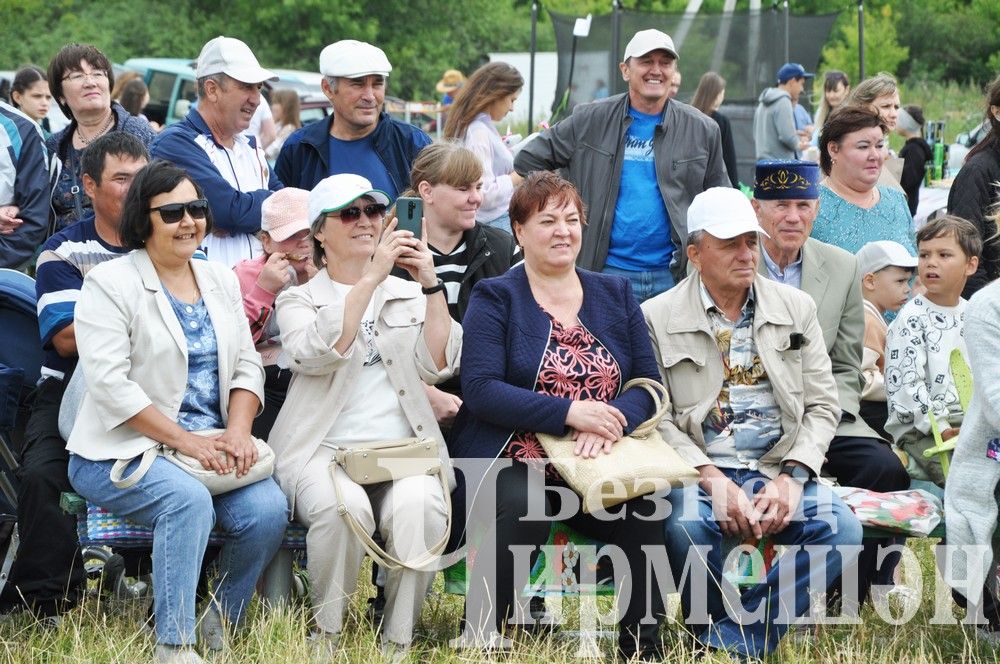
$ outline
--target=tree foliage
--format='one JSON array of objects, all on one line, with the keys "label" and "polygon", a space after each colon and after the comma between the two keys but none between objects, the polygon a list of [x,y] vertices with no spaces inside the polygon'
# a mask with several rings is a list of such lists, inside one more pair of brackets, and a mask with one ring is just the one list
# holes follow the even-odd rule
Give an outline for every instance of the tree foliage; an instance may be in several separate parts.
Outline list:
[{"label": "tree foliage", "polygon": [[[468,73],[484,61],[490,51],[523,51],[529,48],[531,0],[523,0],[232,0],[225,3],[209,0],[0,0],[0,22],[5,36],[0,42],[0,68],[11,69],[30,62],[45,67],[53,54],[65,43],[76,41],[96,44],[115,62],[142,56],[195,57],[206,40],[221,34],[245,39],[265,66],[317,70],[319,53],[327,43],[349,37],[381,45],[394,65],[389,91],[407,98],[432,98],[434,85],[445,68],[458,68]],[[866,0],[866,67],[869,72],[887,70],[905,76],[985,82],[1000,71],[1000,2],[993,0]],[[857,73],[856,0],[790,0],[793,14],[842,12],[838,28],[824,52],[826,65]],[[539,49],[550,50],[556,46],[546,10],[583,16],[610,12],[609,0],[545,0],[540,13]],[[685,9],[688,0],[625,0],[622,5],[630,10],[679,13]],[[705,0],[701,12],[720,12],[725,0]]]},{"label": "tree foliage", "polygon": [[[878,10],[866,12],[864,28],[866,76],[881,72],[896,73],[902,63],[908,59],[909,48],[899,44],[893,11],[888,4]],[[852,80],[856,78],[860,69],[859,36],[856,20],[844,20],[843,16],[839,21],[839,30],[835,41],[822,50],[822,59],[826,67],[832,69],[839,69],[848,73]]]},{"label": "tree foliage", "polygon": [[[528,50],[530,27],[530,9],[507,0],[465,0],[459,3],[436,0],[369,0],[283,0],[267,2],[256,0],[231,0],[221,5],[213,0],[103,0],[97,3],[84,0],[0,0],[0,21],[6,35],[0,42],[0,68],[13,69],[30,62],[44,67],[61,46],[72,41],[95,44],[117,63],[132,57],[196,57],[203,43],[220,34],[241,38],[249,44],[264,66],[317,70],[319,53],[325,45],[347,37],[375,43],[385,50],[395,68],[389,84],[392,93],[409,98],[432,98],[435,84],[445,69],[458,68],[468,72],[485,61],[490,51]],[[548,37],[544,45],[552,48],[551,29],[539,31]]]}]

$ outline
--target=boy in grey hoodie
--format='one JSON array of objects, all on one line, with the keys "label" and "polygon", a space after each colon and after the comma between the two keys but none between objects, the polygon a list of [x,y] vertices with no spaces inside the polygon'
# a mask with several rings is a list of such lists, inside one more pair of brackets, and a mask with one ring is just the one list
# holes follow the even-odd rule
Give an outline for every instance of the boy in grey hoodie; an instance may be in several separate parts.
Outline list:
[{"label": "boy in grey hoodie", "polygon": [[797,101],[805,86],[805,79],[815,75],[806,71],[802,65],[795,63],[787,63],[778,70],[776,87],[765,89],[760,96],[754,117],[754,135],[757,159],[782,160],[799,158],[801,150],[808,146],[808,142],[803,140],[797,132],[794,119],[793,104]]}]

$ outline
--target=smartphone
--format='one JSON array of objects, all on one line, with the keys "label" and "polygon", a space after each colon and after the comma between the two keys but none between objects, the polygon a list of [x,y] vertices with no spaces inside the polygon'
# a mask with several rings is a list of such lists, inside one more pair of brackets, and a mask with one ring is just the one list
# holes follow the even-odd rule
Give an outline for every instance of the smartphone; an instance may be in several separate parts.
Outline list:
[{"label": "smartphone", "polygon": [[408,230],[412,232],[417,239],[421,238],[422,234],[422,228],[423,206],[422,199],[418,197],[399,197],[396,201],[397,230]]}]

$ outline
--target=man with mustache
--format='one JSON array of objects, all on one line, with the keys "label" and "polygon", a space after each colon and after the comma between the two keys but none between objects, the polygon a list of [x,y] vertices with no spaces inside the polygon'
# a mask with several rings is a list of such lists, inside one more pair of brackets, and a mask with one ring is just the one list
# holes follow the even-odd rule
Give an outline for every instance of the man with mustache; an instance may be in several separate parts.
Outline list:
[{"label": "man with mustache", "polygon": [[618,66],[629,91],[574,108],[572,115],[526,143],[514,160],[515,171],[524,176],[533,171],[561,169],[583,196],[588,218],[577,263],[583,268],[620,275],[630,279],[635,297],[641,302],[670,288],[685,276],[688,208],[695,195],[714,186],[731,186],[723,161],[719,126],[711,118],[669,96],[679,56],[670,36],[656,29],[637,31],[624,50],[624,61]]},{"label": "man with mustache", "polygon": [[202,249],[210,259],[232,266],[240,260],[254,258],[262,253],[260,241],[254,236],[260,229],[262,203],[270,194],[283,186],[270,169],[263,151],[254,138],[243,135],[262,100],[260,91],[264,81],[277,79],[276,75],[260,66],[255,56],[245,43],[237,39],[219,36],[206,43],[198,58],[196,70],[199,106],[191,109],[184,120],[172,125],[161,133],[152,146],[151,157],[169,161],[186,170],[203,189],[211,207],[214,227],[211,235],[206,235]]},{"label": "man with mustache", "polygon": [[323,75],[322,90],[333,106],[333,115],[325,121],[315,122],[299,129],[287,139],[276,161],[275,170],[280,180],[286,185],[308,190],[329,176],[344,173],[358,174],[369,180],[375,188],[386,193],[393,200],[409,186],[411,164],[420,150],[432,141],[428,135],[413,125],[393,118],[383,109],[388,77],[392,67],[383,51],[376,46],[355,40],[342,40],[326,46],[320,54],[319,69]]}]

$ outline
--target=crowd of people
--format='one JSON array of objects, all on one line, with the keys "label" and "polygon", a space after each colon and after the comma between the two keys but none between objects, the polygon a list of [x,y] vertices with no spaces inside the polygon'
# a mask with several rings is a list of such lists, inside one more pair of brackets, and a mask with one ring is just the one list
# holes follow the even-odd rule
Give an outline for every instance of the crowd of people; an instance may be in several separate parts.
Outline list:
[{"label": "crowd of people", "polygon": [[[19,110],[0,103],[0,136],[10,139],[0,158],[0,261],[8,268],[35,265],[40,341],[47,354],[17,457],[20,547],[0,602],[0,612],[27,610],[50,623],[80,602],[86,582],[73,518],[59,511],[65,491],[151,528],[156,662],[198,662],[240,628],[259,578],[292,519],[305,526],[313,621],[309,638],[322,657],[335,657],[366,552],[379,561],[382,652],[395,662],[406,658],[436,568],[425,559],[466,560],[469,582],[463,632],[479,645],[503,647],[502,636],[544,624],[525,596],[524,546],[533,564],[555,518],[617,549],[618,657],[661,662],[665,587],[681,592],[684,625],[699,647],[757,659],[771,652],[817,594],[828,592],[843,612],[857,610],[875,584],[893,584],[896,559],[883,553],[892,536],[863,537],[862,524],[826,481],[881,493],[920,486],[945,497],[950,544],[988,544],[996,522],[996,398],[989,367],[998,356],[996,217],[1000,132],[1000,78],[987,91],[989,134],[956,179],[949,214],[914,228],[909,164],[893,174],[886,141],[895,128],[920,141],[921,109],[900,110],[896,80],[882,74],[851,87],[843,72],[829,72],[815,125],[794,110],[810,72],[787,62],[761,97],[754,130],[758,152],[751,197],[739,190],[730,124],[719,112],[727,82],[712,71],[702,76],[692,106],[676,100],[679,53],[669,35],[647,28],[628,40],[619,68],[628,91],[595,99],[512,152],[495,129],[525,85],[516,68],[489,63],[467,77],[447,71],[439,88],[452,96],[441,142],[384,112],[392,65],[380,47],[351,39],[331,43],[318,57],[331,117],[301,127],[295,93],[273,96],[270,153],[247,131],[262,105],[261,86],[275,77],[238,38],[218,37],[205,44],[196,63],[198,103],[183,120],[156,132],[140,114],[149,94],[138,78],[117,87],[110,61],[93,45],[67,44],[47,67],[22,69],[13,87]],[[631,498],[610,512],[585,509],[546,455],[541,437],[571,434],[581,459],[604,456],[659,408],[634,378],[662,382],[670,398],[658,431],[698,479],[657,495],[673,509],[661,514],[655,499]],[[417,439],[441,469],[369,482],[343,460],[352,450]],[[738,590],[723,573],[724,537],[787,545],[759,584]],[[992,591],[970,581],[955,598],[985,610],[988,632],[1000,632],[1000,607]],[[955,350],[972,363],[976,388],[966,414],[951,370]],[[924,453],[940,439],[957,443],[950,475]],[[215,584],[200,618],[195,608],[207,558],[214,558]],[[52,97],[71,122],[46,138],[42,121]],[[180,456],[232,483],[220,488],[177,465]],[[414,227],[392,208],[400,197],[421,210]],[[818,571],[799,546],[833,547]],[[925,150],[909,140],[899,162]],[[205,552],[213,528],[225,544]],[[754,618],[732,615],[734,600]],[[814,145],[818,161],[800,159]]]}]

